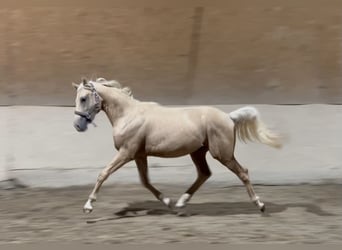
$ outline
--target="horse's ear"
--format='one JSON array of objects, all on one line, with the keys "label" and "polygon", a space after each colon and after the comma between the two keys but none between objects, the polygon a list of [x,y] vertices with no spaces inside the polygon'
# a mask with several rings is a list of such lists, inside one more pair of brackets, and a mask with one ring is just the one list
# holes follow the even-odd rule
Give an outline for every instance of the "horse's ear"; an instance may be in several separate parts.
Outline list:
[{"label": "horse's ear", "polygon": [[86,78],[82,78],[82,82],[84,86],[88,85],[88,82]]},{"label": "horse's ear", "polygon": [[73,82],[72,81],[72,86],[77,90],[79,86],[79,84],[77,84]]}]

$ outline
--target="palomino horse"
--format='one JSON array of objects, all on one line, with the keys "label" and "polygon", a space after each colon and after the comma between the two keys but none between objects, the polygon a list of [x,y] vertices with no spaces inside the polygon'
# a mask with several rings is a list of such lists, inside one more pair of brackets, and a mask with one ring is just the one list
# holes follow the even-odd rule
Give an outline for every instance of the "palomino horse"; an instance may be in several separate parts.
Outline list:
[{"label": "palomino horse", "polygon": [[84,212],[91,212],[93,209],[92,205],[103,182],[113,173],[130,161],[135,160],[142,183],[159,200],[167,206],[171,206],[171,199],[165,196],[149,182],[147,156],[168,157],[177,157],[190,154],[198,173],[197,179],[187,191],[176,201],[175,208],[184,208],[192,196],[211,175],[206,159],[206,154],[208,150],[212,156],[234,173],[244,184],[250,198],[263,213],[265,205],[255,193],[249,178],[248,170],[240,165],[234,156],[235,139],[236,134],[241,141],[257,141],[276,148],[281,146],[278,136],[267,129],[261,121],[257,110],[252,107],[245,107],[227,114],[213,107],[188,107],[184,108],[166,107],[150,102],[142,102],[134,99],[129,88],[122,88],[118,82],[100,78],[95,81],[88,81],[84,79],[81,84],[73,84],[77,91],[74,126],[78,132],[86,131],[88,123],[92,123],[97,113],[103,110],[106,114],[113,128],[114,145],[118,152],[110,163],[100,173],[94,188],[84,206]]}]

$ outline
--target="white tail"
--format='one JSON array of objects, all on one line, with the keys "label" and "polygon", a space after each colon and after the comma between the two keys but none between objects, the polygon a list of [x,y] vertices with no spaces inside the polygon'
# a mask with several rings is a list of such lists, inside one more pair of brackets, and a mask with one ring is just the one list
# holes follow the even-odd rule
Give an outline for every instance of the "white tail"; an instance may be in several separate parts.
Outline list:
[{"label": "white tail", "polygon": [[264,144],[268,145],[272,147],[279,148],[282,146],[281,141],[280,142],[281,137],[268,129],[260,119],[260,115],[256,108],[247,106],[234,111],[229,114],[231,118],[235,124],[235,129],[236,133],[240,140],[244,142],[251,141],[258,141]]}]

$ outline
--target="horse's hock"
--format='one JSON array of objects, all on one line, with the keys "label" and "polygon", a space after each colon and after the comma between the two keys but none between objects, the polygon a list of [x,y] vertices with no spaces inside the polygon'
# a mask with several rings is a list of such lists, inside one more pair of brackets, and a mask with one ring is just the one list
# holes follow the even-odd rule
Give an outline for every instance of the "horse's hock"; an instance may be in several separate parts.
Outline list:
[{"label": "horse's hock", "polygon": [[114,78],[131,87],[138,99],[151,100],[168,104],[196,104],[281,103],[295,104],[302,103],[341,103],[342,97],[341,37],[342,25],[342,1],[330,1],[328,5],[324,0],[282,1],[265,0],[261,3],[250,1],[246,3],[234,1],[225,1],[226,7],[203,6],[190,8],[89,8],[19,7],[21,6],[1,10],[0,21],[0,104],[49,105],[73,105],[73,93],[70,87],[71,81],[79,81],[81,76]]}]

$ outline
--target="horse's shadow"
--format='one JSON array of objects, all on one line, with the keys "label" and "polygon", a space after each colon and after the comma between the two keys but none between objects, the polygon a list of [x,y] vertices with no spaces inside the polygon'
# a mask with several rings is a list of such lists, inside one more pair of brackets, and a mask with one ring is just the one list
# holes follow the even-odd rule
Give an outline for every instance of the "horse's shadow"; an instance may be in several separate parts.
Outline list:
[{"label": "horse's shadow", "polygon": [[[250,202],[210,202],[206,203],[191,203],[187,205],[186,214],[188,216],[195,216],[199,215],[208,216],[242,215],[255,214],[260,214],[264,216],[272,216],[272,214],[281,213],[285,211],[289,208],[296,207],[304,208],[306,212],[314,214],[318,216],[332,216],[335,215],[323,210],[317,205],[309,203],[298,203],[278,204],[270,202],[266,202],[266,212],[262,213]],[[179,215],[179,211],[167,207],[158,201],[144,201],[140,202],[134,202],[123,208],[119,211],[114,213],[114,217],[103,218],[87,221],[89,223],[94,223],[99,221],[112,220],[134,217],[143,216]]]},{"label": "horse's shadow", "polygon": [[[260,211],[250,202],[210,202],[206,203],[202,203],[192,204],[191,203],[187,205],[187,211],[189,211],[191,215],[218,216],[228,215],[251,214],[260,214]],[[135,202],[130,204],[118,212],[114,215],[123,216],[128,213],[133,212],[146,211],[145,215],[161,215],[174,214],[178,212],[166,207],[158,201],[144,201],[142,202]],[[306,212],[312,213],[319,216],[332,216],[332,214],[323,210],[318,206],[313,204],[305,203],[276,204],[271,202],[266,203],[267,214],[270,215],[276,213],[280,213],[291,207],[300,207],[305,208]]]}]

